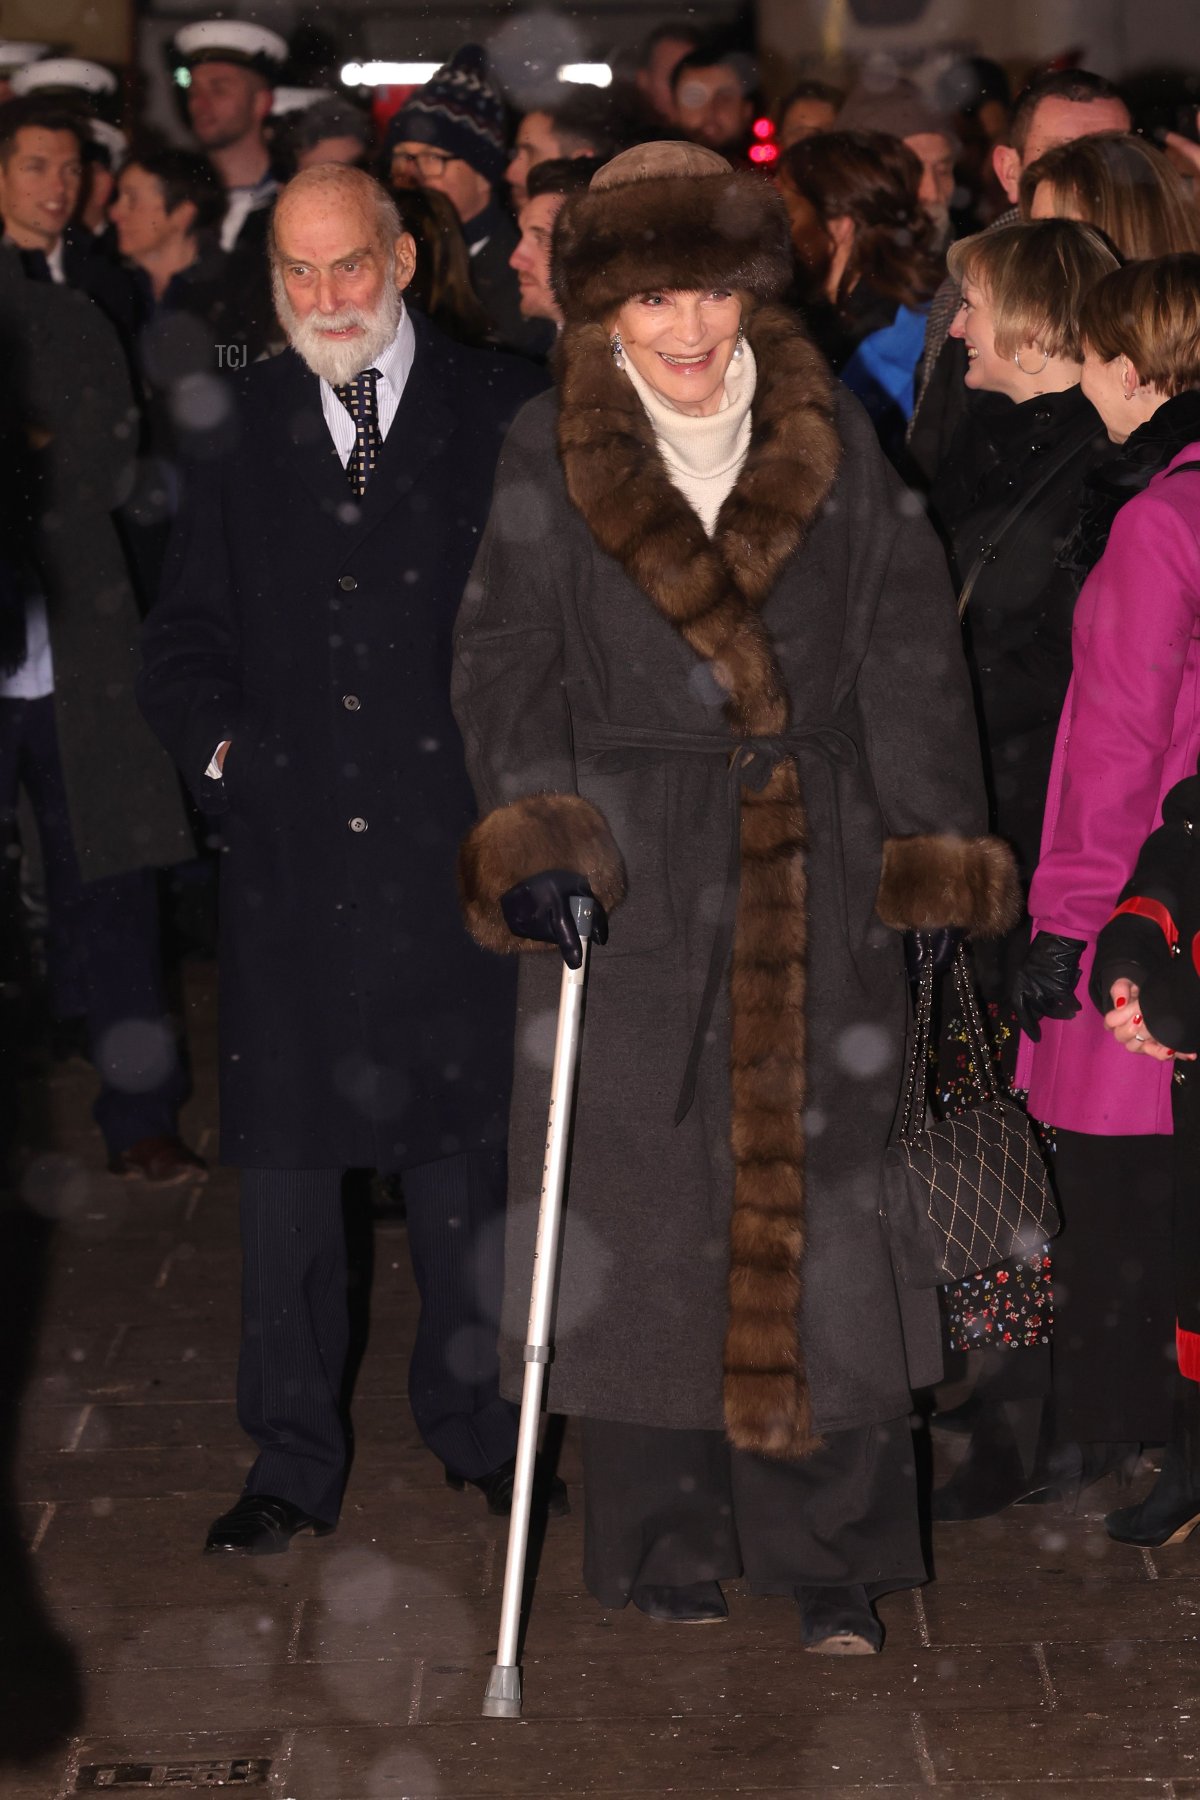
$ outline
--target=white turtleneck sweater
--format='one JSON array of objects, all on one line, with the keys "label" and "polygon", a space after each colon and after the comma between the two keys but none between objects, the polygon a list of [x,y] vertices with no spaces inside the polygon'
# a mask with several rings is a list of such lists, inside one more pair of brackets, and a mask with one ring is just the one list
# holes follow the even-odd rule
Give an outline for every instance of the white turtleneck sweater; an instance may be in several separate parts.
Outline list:
[{"label": "white turtleneck sweater", "polygon": [[701,417],[681,412],[646,382],[626,354],[626,372],[649,416],[668,475],[698,515],[711,537],[720,507],[736,481],[748,449],[751,431],[751,407],[756,385],[756,363],[748,343],[743,343],[742,355],[729,361],[720,408],[713,414]]}]

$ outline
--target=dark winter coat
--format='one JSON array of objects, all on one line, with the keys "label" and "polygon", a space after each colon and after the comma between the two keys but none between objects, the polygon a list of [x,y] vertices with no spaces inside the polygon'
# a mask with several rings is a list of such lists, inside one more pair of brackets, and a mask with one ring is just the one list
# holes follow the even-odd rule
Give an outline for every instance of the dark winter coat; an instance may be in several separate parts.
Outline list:
[{"label": "dark winter coat", "polygon": [[470,268],[472,286],[490,322],[489,341],[501,348],[540,360],[546,358],[555,341],[554,327],[546,320],[525,318],[521,312],[519,282],[509,260],[520,238],[509,214],[493,199],[484,213],[468,226],[468,241],[471,245]]},{"label": "dark winter coat", "polygon": [[[471,929],[498,950],[515,949],[497,902],[509,885],[544,867],[581,868],[613,915],[609,945],[593,955],[584,1037],[549,1402],[558,1409],[658,1426],[725,1428],[739,1447],[794,1456],[812,1448],[817,1435],[904,1413],[912,1379],[934,1379],[937,1357],[910,1370],[878,1207],[880,1170],[899,1086],[907,1006],[899,927],[940,923],[1003,929],[1012,908],[1010,860],[998,844],[973,837],[985,815],[970,693],[940,549],[882,456],[862,409],[833,388],[819,356],[788,313],[765,306],[746,319],[759,373],[748,456],[711,539],[666,474],[647,418],[598,325],[567,326],[559,357],[560,401],[546,395],[524,411],[505,445],[493,511],[459,622],[454,699],[484,817],[464,848],[461,876]],[[510,1393],[519,1387],[559,971],[555,953],[522,957],[510,1168],[509,1257],[503,1336]],[[675,1124],[684,1070],[730,889],[737,909],[731,961],[702,1041],[694,1102]]]},{"label": "dark winter coat", "polygon": [[[238,1165],[286,1167],[411,1166],[503,1138],[511,1038],[512,972],[476,951],[462,928],[455,899],[454,852],[474,809],[448,694],[453,620],[485,519],[504,430],[541,378],[523,363],[454,345],[416,317],[416,360],[363,501],[355,502],[322,415],[318,380],[291,351],[250,368],[237,393],[239,438],[233,451],[197,472],[173,537],[163,595],[146,624],[141,702],[205,811],[224,813],[220,928],[222,1157]],[[222,782],[203,773],[219,741],[232,740]]]},{"label": "dark winter coat", "polygon": [[[1112,448],[1099,418],[1079,387],[1008,405],[982,421],[968,420],[930,493],[930,507],[947,541],[955,585],[959,590],[981,553],[987,560],[972,588],[963,621],[967,651],[978,707],[993,828],[1015,845],[1023,881],[1029,884],[1039,853],[1043,812],[1056,731],[1071,673],[1071,624],[1078,583],[1054,561],[1078,521],[1086,474]],[[1058,472],[1025,506],[1018,521],[1000,537],[997,530],[1053,464]]]},{"label": "dark winter coat", "polygon": [[1162,804],[1163,823],[1144,841],[1133,873],[1118,899],[1112,917],[1099,934],[1090,986],[1092,1000],[1102,1014],[1110,1010],[1112,983],[1123,977],[1139,985],[1139,1003],[1152,1034],[1163,1044],[1183,1052],[1200,1052],[1200,775],[1192,775],[1172,787]]},{"label": "dark winter coat", "polygon": [[139,270],[135,272],[141,319],[134,349],[134,367],[143,403],[143,428],[135,480],[121,512],[121,525],[138,581],[141,604],[147,611],[161,586],[167,542],[181,492],[183,463],[210,459],[235,442],[232,395],[238,372],[265,351],[271,332],[267,319],[251,317],[237,278],[237,260],[203,240],[195,261],[172,277],[161,299],[155,302],[149,279]]},{"label": "dark winter coat", "polygon": [[910,465],[904,449],[907,425],[913,410],[914,375],[922,353],[925,314],[878,293],[863,277],[840,307],[825,301],[800,307],[804,323],[836,374],[866,408],[889,460],[907,477]]},{"label": "dark winter coat", "polygon": [[[1110,1010],[1112,984],[1122,977],[1135,983],[1146,1024],[1158,1041],[1181,1052],[1200,1053],[1200,776],[1192,775],[1176,784],[1163,800],[1163,824],[1146,839],[1113,915],[1099,934],[1090,986],[1091,999],[1102,1015]],[[1180,1061],[1172,1069],[1171,1087],[1174,1181],[1172,1241],[1176,1307],[1176,1349],[1179,1368],[1188,1379],[1200,1382],[1200,1195],[1196,1192],[1200,1160],[1200,1063]]]},{"label": "dark winter coat", "polygon": [[116,329],[124,347],[128,350],[137,324],[137,302],[133,278],[118,258],[107,233],[98,236],[84,225],[72,224],[64,231],[62,267],[66,284],[84,293],[99,306]]},{"label": "dark winter coat", "polygon": [[194,854],[177,777],[138,710],[135,696],[140,618],[112,513],[131,475],[137,440],[137,417],[125,358],[114,329],[91,300],[66,288],[26,281],[13,251],[0,248],[0,403],[4,426],[0,473],[0,542],[11,567],[25,564],[46,597],[55,683],[55,718],[75,848],[84,880],[97,880],[141,867],[169,865]]}]

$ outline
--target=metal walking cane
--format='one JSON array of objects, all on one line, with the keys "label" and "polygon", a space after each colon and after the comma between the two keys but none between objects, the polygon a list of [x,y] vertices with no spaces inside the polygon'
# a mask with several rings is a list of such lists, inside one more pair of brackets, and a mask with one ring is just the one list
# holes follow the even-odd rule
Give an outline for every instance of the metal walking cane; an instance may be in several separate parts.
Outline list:
[{"label": "metal walking cane", "polygon": [[521,1709],[521,1676],[518,1661],[518,1644],[538,1436],[546,1368],[549,1361],[568,1144],[594,906],[592,896],[576,896],[569,901],[581,941],[582,959],[578,969],[563,966],[530,1304],[524,1359],[525,1366],[497,1654],[481,1708],[484,1718],[520,1718]]}]

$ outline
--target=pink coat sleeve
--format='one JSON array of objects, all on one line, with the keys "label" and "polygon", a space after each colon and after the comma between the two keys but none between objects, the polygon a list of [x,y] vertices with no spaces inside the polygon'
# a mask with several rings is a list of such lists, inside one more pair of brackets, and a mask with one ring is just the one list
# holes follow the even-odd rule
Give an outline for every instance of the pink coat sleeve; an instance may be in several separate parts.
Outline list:
[{"label": "pink coat sleeve", "polygon": [[1150,490],[1119,511],[1104,556],[1091,575],[1078,604],[1088,614],[1077,631],[1072,692],[1060,731],[1058,806],[1052,791],[1047,812],[1054,821],[1031,888],[1030,911],[1039,929],[1071,937],[1093,939],[1108,918],[1144,839],[1157,823],[1164,761],[1171,747],[1177,714],[1193,718],[1194,697],[1181,709],[1184,683],[1196,681],[1190,651],[1200,613],[1200,549],[1189,521],[1173,503]]}]

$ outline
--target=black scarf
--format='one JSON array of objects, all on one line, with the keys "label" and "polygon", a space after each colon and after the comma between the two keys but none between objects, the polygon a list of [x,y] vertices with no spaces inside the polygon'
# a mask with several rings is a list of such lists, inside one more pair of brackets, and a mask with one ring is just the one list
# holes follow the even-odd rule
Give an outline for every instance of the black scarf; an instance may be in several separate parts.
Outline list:
[{"label": "black scarf", "polygon": [[1104,553],[1114,520],[1121,507],[1144,488],[1187,445],[1200,441],[1200,390],[1191,390],[1167,400],[1113,455],[1097,465],[1085,479],[1080,520],[1056,558],[1058,566],[1070,572],[1079,587]]}]

